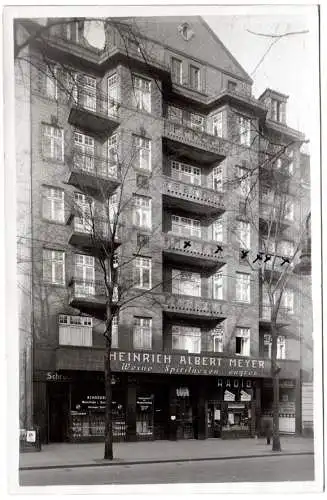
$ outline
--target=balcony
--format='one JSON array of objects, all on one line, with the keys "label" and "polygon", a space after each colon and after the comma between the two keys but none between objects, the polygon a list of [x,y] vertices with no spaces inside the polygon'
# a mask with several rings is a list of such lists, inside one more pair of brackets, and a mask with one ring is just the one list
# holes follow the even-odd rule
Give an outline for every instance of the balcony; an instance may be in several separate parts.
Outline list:
[{"label": "balcony", "polygon": [[[99,250],[107,248],[112,243],[111,238],[108,221],[100,218],[94,218],[93,220],[83,221],[78,217],[74,215],[73,219],[72,230],[69,240],[69,244],[87,250],[97,249]],[[119,245],[118,236],[115,240],[115,247]]]},{"label": "balcony", "polygon": [[119,126],[119,103],[110,103],[107,97],[97,92],[88,91],[81,87],[77,87],[73,97],[70,101],[70,111],[68,119],[69,123],[77,128],[98,136],[104,139],[113,133],[115,129]]},{"label": "balcony", "polygon": [[69,286],[69,305],[88,315],[102,319],[104,318],[106,303],[106,291],[103,282],[93,281],[89,281],[73,278]]},{"label": "balcony", "polygon": [[90,191],[90,195],[96,192],[100,192],[104,197],[108,197],[116,189],[120,183],[117,177],[117,165],[106,158],[94,156],[77,150],[74,150],[72,155],[68,183],[83,191]]},{"label": "balcony", "polygon": [[[175,263],[183,263],[192,265],[196,265],[207,268],[218,268],[225,264],[226,258],[225,251],[219,251],[219,243],[204,241],[193,237],[170,234],[163,234],[163,250],[164,254],[171,261]],[[191,245],[185,248],[185,242],[190,242]]]},{"label": "balcony", "polygon": [[163,135],[166,139],[168,150],[175,154],[181,155],[187,157],[191,160],[205,164],[212,164],[213,162],[222,161],[230,149],[230,146],[227,141],[221,138],[207,133],[198,129],[191,128],[185,124],[178,123],[165,120]]},{"label": "balcony", "polygon": [[[279,326],[286,325],[292,322],[292,318],[293,314],[291,310],[291,309],[284,307],[280,307],[278,313],[277,319],[277,323]],[[271,323],[271,309],[270,305],[261,305],[260,308],[259,315],[260,315],[259,319],[260,323],[264,324],[268,324],[267,325]]]},{"label": "balcony", "polygon": [[259,216],[260,228],[266,233],[270,227],[271,231],[275,231],[276,227],[278,232],[285,230],[288,226],[292,225],[293,221],[285,216],[285,211],[282,211],[281,206],[275,206],[271,203],[260,200],[259,209]]},{"label": "balcony", "polygon": [[219,318],[226,318],[227,314],[227,307],[224,301],[220,301],[206,298],[172,294],[166,294],[165,301],[164,310],[168,316],[176,316],[188,318],[190,317],[200,319],[208,319],[215,320]]},{"label": "balcony", "polygon": [[163,199],[164,205],[167,205],[173,208],[183,209],[198,214],[212,215],[221,213],[225,211],[224,202],[224,194],[210,189],[195,185],[185,183],[181,181],[177,181],[163,175]]}]

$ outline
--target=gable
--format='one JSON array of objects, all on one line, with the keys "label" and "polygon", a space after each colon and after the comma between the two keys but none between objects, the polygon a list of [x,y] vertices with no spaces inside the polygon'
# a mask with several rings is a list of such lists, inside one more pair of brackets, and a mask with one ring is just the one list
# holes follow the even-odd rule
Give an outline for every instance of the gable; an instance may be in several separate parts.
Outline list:
[{"label": "gable", "polygon": [[[174,50],[183,52],[196,59],[209,64],[234,75],[250,83],[253,83],[250,77],[219,39],[205,21],[200,16],[178,16],[164,16],[160,17],[150,17],[146,18],[142,17],[134,18],[133,23],[140,34],[150,39],[156,40],[160,43]],[[179,28],[183,23],[188,23],[194,34],[188,41],[181,36]]]}]

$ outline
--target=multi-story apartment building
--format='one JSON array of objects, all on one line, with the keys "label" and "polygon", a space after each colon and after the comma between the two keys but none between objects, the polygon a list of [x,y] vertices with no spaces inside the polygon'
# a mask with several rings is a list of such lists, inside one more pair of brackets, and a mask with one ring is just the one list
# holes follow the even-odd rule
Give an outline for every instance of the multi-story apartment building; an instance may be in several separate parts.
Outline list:
[{"label": "multi-story apartment building", "polygon": [[[252,436],[260,430],[262,419],[270,415],[272,405],[270,307],[262,285],[260,269],[251,263],[270,237],[266,233],[267,206],[273,206],[271,173],[279,169],[287,194],[287,207],[281,223],[283,237],[269,253],[281,257],[291,255],[298,235],[301,217],[309,207],[309,196],[301,180],[300,149],[305,136],[286,125],[286,96],[269,89],[257,100],[251,93],[252,80],[201,18],[139,18],[129,31],[123,25],[106,24],[104,48],[91,46],[84,31],[84,21],[50,20],[53,26],[38,33],[23,50],[26,55],[17,68],[17,138],[18,223],[21,293],[21,426],[40,425],[43,441],[102,439],[104,431],[104,324],[106,302],[103,273],[97,259],[99,249],[87,223],[93,210],[95,227],[105,240],[108,230],[108,214],[116,213],[118,194],[126,205],[119,221],[116,250],[128,304],[113,321],[112,350],[114,439],[169,439],[171,416],[176,418],[179,438],[200,438],[236,435]],[[302,312],[300,277],[293,275],[288,282],[280,309],[278,347],[281,409],[280,424],[282,432],[301,432],[300,345],[309,308]],[[17,38],[35,32],[35,20],[17,23]],[[266,158],[275,158],[272,144],[279,144],[284,153],[268,164]],[[250,218],[247,208],[248,185],[253,193]],[[282,270],[272,267],[269,274],[276,282]],[[248,251],[252,261],[241,258]]]}]

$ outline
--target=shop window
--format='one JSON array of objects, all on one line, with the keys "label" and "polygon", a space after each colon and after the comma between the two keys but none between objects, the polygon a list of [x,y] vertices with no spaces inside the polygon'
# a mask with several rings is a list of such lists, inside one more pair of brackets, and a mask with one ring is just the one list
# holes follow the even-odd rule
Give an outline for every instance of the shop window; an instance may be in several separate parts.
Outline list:
[{"label": "shop window", "polygon": [[250,330],[249,328],[237,327],[236,329],[235,342],[235,354],[238,354],[244,356],[249,356],[250,354]]},{"label": "shop window", "polygon": [[138,438],[142,439],[153,438],[153,421],[154,417],[153,400],[153,395],[148,395],[144,396],[138,396],[136,402],[136,433]]}]

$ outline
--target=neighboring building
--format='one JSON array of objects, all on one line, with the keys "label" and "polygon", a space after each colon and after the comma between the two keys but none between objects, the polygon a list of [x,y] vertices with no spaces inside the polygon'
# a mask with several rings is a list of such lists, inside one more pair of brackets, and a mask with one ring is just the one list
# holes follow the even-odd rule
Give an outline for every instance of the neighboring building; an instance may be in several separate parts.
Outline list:
[{"label": "neighboring building", "polygon": [[[90,195],[97,212],[97,230],[105,232],[104,207],[115,211],[115,192],[120,189],[119,164],[132,164],[124,184],[124,196],[133,202],[131,209],[125,212],[117,246],[118,261],[126,264],[122,271],[122,282],[134,281],[131,296],[143,289],[144,295],[130,302],[113,325],[112,371],[114,439],[169,439],[171,416],[177,416],[178,438],[251,436],[260,431],[262,419],[271,415],[272,389],[269,358],[271,354],[270,311],[259,277],[240,256],[243,249],[255,257],[265,239],[266,206],[271,206],[271,180],[262,160],[272,154],[262,136],[286,145],[284,155],[268,168],[281,170],[288,196],[280,247],[268,251],[281,257],[291,254],[300,220],[309,204],[309,191],[301,187],[300,148],[305,136],[286,125],[286,96],[269,89],[257,100],[251,95],[252,80],[201,18],[138,18],[139,43],[130,35],[123,38],[108,24],[104,50],[92,47],[84,37],[83,22],[55,24],[46,36],[38,37],[25,49],[33,62],[17,68],[17,111],[18,218],[19,246],[24,255],[24,272],[19,267],[21,303],[21,427],[40,425],[43,441],[101,439],[104,432],[104,389],[103,378],[105,301],[102,274],[96,259],[97,251],[87,226]],[[311,297],[303,311],[301,277],[292,275],[283,297],[278,345],[280,364],[281,432],[301,432],[301,340],[307,330],[302,325],[311,312]],[[255,186],[258,232],[254,231],[246,213],[245,201],[249,187],[246,173],[260,165],[260,175]],[[20,37],[35,30],[35,21],[19,21],[15,30]],[[272,269],[272,279],[278,279],[279,271]]]}]

